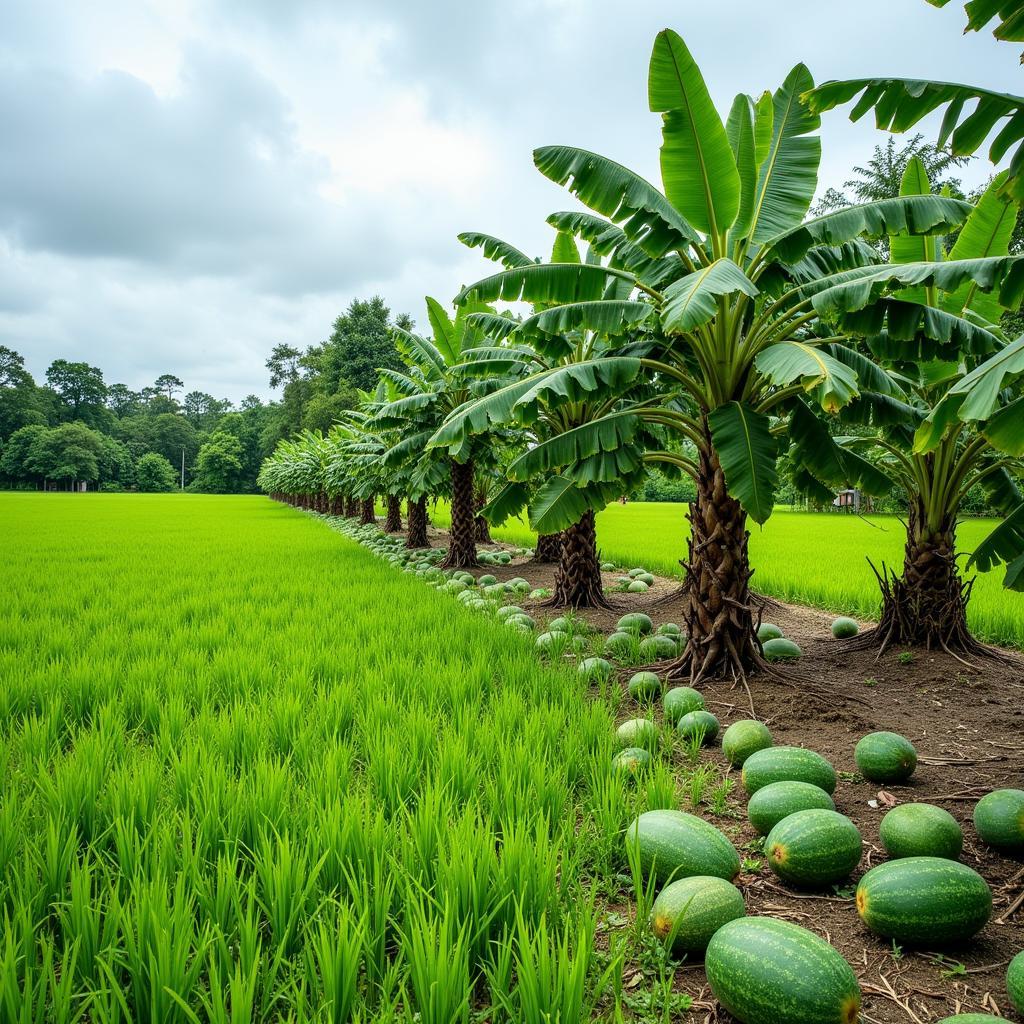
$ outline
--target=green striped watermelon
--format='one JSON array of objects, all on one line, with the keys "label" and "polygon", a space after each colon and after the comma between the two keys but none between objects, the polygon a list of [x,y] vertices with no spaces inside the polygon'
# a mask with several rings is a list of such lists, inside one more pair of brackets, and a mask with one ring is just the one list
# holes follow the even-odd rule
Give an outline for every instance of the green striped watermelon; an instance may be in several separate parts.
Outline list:
[{"label": "green striped watermelon", "polygon": [[804,781],[818,786],[829,794],[834,792],[837,780],[835,770],[825,758],[813,751],[798,747],[783,746],[764,749],[753,754],[744,763],[741,774],[741,780],[748,794],[752,795],[768,784],[779,781]]},{"label": "green striped watermelon", "polygon": [[975,807],[974,820],[975,827],[981,839],[988,845],[998,849],[1014,851],[1024,849],[1024,790],[1014,789],[1004,789],[991,792],[982,798]]},{"label": "green striped watermelon", "polygon": [[705,700],[699,692],[691,687],[679,686],[671,689],[665,693],[663,700],[663,710],[666,720],[671,724],[675,725],[683,717],[690,712],[705,709]]},{"label": "green striped watermelon", "polygon": [[640,815],[627,830],[626,841],[639,855],[640,868],[645,875],[653,874],[661,884],[675,878],[709,874],[730,881],[740,872],[739,855],[724,834],[703,819],[680,811],[662,809],[648,811]]},{"label": "green striped watermelon", "polygon": [[762,644],[770,640],[783,638],[783,632],[779,626],[769,622],[765,622],[760,625],[757,630],[757,638]]},{"label": "green striped watermelon", "polygon": [[866,735],[856,745],[854,754],[858,769],[865,779],[880,784],[892,784],[905,782],[914,772],[917,762],[916,750],[909,740],[899,734],[882,731]]},{"label": "green striped watermelon", "polygon": [[961,852],[963,843],[962,830],[953,816],[940,807],[921,803],[910,803],[896,806],[884,816],[880,825],[880,838],[889,856],[895,859],[916,856],[931,856],[957,860]]},{"label": "green striped watermelon", "polygon": [[1012,959],[1007,972],[1007,988],[1010,999],[1019,1014],[1024,1015],[1024,950]]},{"label": "green striped watermelon", "polygon": [[752,719],[737,721],[728,727],[723,737],[722,748],[725,755],[733,766],[740,768],[750,755],[758,751],[772,746],[773,740],[770,732],[764,723]]},{"label": "green striped watermelon", "polygon": [[815,934],[790,922],[764,917],[751,917],[732,921],[722,926],[711,939],[706,952],[705,969],[712,991],[723,1007],[743,1024],[855,1024],[859,1018],[861,994],[854,970],[831,945]]},{"label": "green striped watermelon", "polygon": [[946,1018],[938,1022],[938,1024],[1006,1024],[1005,1019],[982,1013],[969,1013],[965,1014],[960,1014]]},{"label": "green striped watermelon", "polygon": [[676,728],[681,737],[688,739],[700,735],[700,741],[703,746],[712,743],[719,733],[719,723],[716,717],[706,710],[697,710],[684,715],[678,722]]},{"label": "green striped watermelon", "polygon": [[765,842],[766,857],[773,872],[786,882],[799,886],[819,888],[828,886],[847,878],[860,861],[862,853],[862,840],[858,829],[850,819],[831,809],[807,809],[787,816],[772,829]]},{"label": "green striped watermelon", "polygon": [[661,693],[661,681],[656,673],[648,671],[642,671],[634,674],[630,679],[628,685],[628,692],[634,699],[645,702],[652,700]]},{"label": "green striped watermelon", "polygon": [[623,723],[616,729],[616,739],[619,746],[623,748],[634,747],[641,747],[654,750],[658,747],[659,739],[659,732],[658,727],[654,721],[644,718],[634,718]]},{"label": "green striped watermelon", "polygon": [[831,810],[835,809],[832,798],[821,788],[812,784],[798,781],[780,781],[761,788],[750,798],[747,808],[748,818],[759,835],[766,835],[783,819],[796,812],[815,808]]},{"label": "green striped watermelon", "polygon": [[765,659],[769,661],[785,661],[799,659],[802,655],[802,649],[793,641],[786,638],[774,638],[763,642],[762,649]]},{"label": "green striped watermelon", "polygon": [[664,888],[654,901],[650,917],[652,930],[661,941],[671,940],[671,950],[676,957],[703,955],[711,938],[720,927],[729,921],[745,916],[746,910],[742,893],[731,883],[716,876],[694,876],[674,881]]},{"label": "green striped watermelon", "polygon": [[863,876],[856,891],[856,904],[859,915],[870,930],[883,937],[906,945],[926,945],[930,948],[966,941],[983,927],[991,915],[992,897],[988,885],[978,873],[958,862],[936,857],[910,857],[888,862],[872,869]]},{"label": "green striped watermelon", "polygon": [[612,760],[613,771],[621,777],[632,778],[640,774],[649,768],[652,762],[652,757],[649,751],[640,747],[627,747],[616,754]]}]

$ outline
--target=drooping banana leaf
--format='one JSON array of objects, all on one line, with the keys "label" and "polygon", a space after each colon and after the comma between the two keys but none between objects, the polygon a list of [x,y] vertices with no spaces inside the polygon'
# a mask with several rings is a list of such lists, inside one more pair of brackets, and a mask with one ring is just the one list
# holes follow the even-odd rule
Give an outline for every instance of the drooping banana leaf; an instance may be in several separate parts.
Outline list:
[{"label": "drooping banana leaf", "polygon": [[777,443],[771,432],[771,422],[768,416],[738,402],[730,402],[713,410],[708,417],[713,441],[720,460],[729,492],[756,522],[763,524],[771,514],[778,482],[776,463],[778,452]]},{"label": "drooping banana leaf", "polygon": [[561,303],[595,301],[603,298],[608,282],[617,277],[632,283],[635,279],[625,271],[585,264],[541,264],[506,271],[490,276],[462,289],[455,301],[459,304],[474,300],[487,302],[493,300]]},{"label": "drooping banana leaf", "polygon": [[777,386],[785,386],[800,381],[806,393],[812,393],[825,412],[834,413],[852,401],[858,394],[857,374],[850,366],[833,358],[829,353],[798,340],[786,340],[770,346],[759,353],[755,360],[756,368]]},{"label": "drooping banana leaf", "polygon": [[670,285],[665,292],[666,301],[662,313],[662,326],[667,333],[685,333],[709,322],[718,311],[718,297],[741,292],[753,298],[759,293],[757,287],[731,259],[720,258],[708,266],[684,277]]},{"label": "drooping banana leaf", "polygon": [[459,241],[471,248],[482,248],[485,257],[502,263],[508,269],[513,269],[534,264],[536,261],[527,256],[518,249],[505,241],[485,233],[475,232],[463,232],[458,235]]},{"label": "drooping banana leaf", "polygon": [[988,571],[996,565],[1005,563],[1007,568],[1003,587],[1017,591],[1024,591],[1024,503],[1009,514],[978,546],[969,559],[968,566],[976,566],[982,572]]},{"label": "drooping banana leaf", "polygon": [[640,420],[635,410],[627,409],[603,416],[581,425],[549,437],[529,449],[515,460],[508,469],[509,479],[528,480],[542,473],[581,463],[596,456],[609,456],[609,475],[595,474],[591,479],[609,482],[625,471],[633,471],[641,454],[638,450],[632,453],[625,453],[626,464],[621,465],[616,461],[625,448],[634,440],[640,427]]}]

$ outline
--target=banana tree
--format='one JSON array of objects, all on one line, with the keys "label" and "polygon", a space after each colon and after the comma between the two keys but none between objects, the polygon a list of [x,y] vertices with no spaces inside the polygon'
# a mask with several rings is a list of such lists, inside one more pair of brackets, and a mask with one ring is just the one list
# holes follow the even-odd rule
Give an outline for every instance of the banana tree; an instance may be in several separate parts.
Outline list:
[{"label": "banana tree", "polygon": [[[668,431],[673,442],[647,452],[648,457],[691,475],[696,485],[685,571],[687,650],[670,671],[695,683],[712,677],[742,677],[763,663],[755,631],[761,611],[751,595],[747,519],[763,524],[771,514],[777,482],[776,464],[789,415],[803,397],[829,411],[839,410],[858,396],[858,369],[829,348],[843,339],[820,329],[810,284],[868,268],[878,257],[861,237],[896,232],[931,233],[949,230],[969,213],[967,204],[937,196],[900,197],[851,207],[805,222],[820,161],[819,120],[799,99],[814,84],[805,66],[796,66],[776,93],[736,97],[725,122],[716,111],[697,65],[679,35],[667,30],[657,35],[650,63],[648,88],[650,110],[662,114],[661,190],[626,168],[595,153],[560,145],[535,150],[535,165],[595,212],[554,213],[548,222],[585,240],[606,263],[524,265],[507,269],[465,288],[456,301],[525,300],[547,306],[522,324],[523,333],[552,338],[583,330],[649,345],[642,354],[601,353],[654,387],[659,398],[596,413],[574,436],[583,454],[560,468],[565,480],[580,479],[594,451],[607,460],[630,453],[640,425]],[[872,471],[869,462],[852,454],[848,463],[853,483]],[[551,520],[551,528],[572,525],[568,515]],[[553,458],[544,469],[559,469]]]},{"label": "banana tree", "polygon": [[372,420],[378,426],[398,431],[401,438],[385,456],[385,464],[411,466],[411,477],[420,494],[440,494],[444,487],[437,474],[440,467],[448,476],[447,489],[452,511],[448,553],[441,566],[448,568],[469,568],[477,565],[475,487],[475,460],[488,454],[488,439],[480,437],[442,460],[426,450],[426,443],[447,416],[471,397],[468,380],[461,366],[467,342],[467,316],[474,311],[486,311],[488,306],[461,306],[453,320],[434,298],[425,299],[433,337],[429,339],[398,327],[392,329],[397,349],[407,368],[405,372],[383,370],[380,375],[394,390],[396,396],[381,406]]},{"label": "banana tree", "polygon": [[330,451],[330,443],[321,434],[306,430],[294,438],[281,440],[272,454],[265,460],[258,477],[258,483],[264,491],[303,508],[327,512],[328,485],[325,474],[326,461]]},{"label": "banana tree", "polygon": [[[491,347],[478,347],[465,365],[466,373],[493,383],[484,393],[454,410],[428,443],[457,455],[474,437],[514,423],[525,429],[526,449],[505,468],[508,483],[492,497],[483,514],[498,523],[527,509],[531,526],[544,538],[561,532],[552,606],[577,608],[606,606],[597,547],[595,511],[623,493],[644,473],[644,440],[636,435],[641,422],[631,411],[620,428],[615,412],[624,397],[640,385],[640,362],[635,356],[622,356],[622,341],[595,330],[537,331],[537,314],[523,321],[490,314],[470,317],[476,327],[496,343]],[[534,264],[508,244],[478,234],[463,234],[460,238],[469,245],[482,245],[507,266]],[[580,265],[580,254],[571,235],[558,234],[552,262],[565,265]],[[615,450],[606,455],[590,426],[600,419]]]},{"label": "banana tree", "polygon": [[[855,122],[873,108],[877,127],[893,132],[904,132],[938,109],[945,107],[938,139],[940,148],[948,145],[953,156],[972,156],[994,132],[988,156],[997,165],[1013,147],[1004,188],[1017,203],[1024,202],[1024,96],[997,92],[979,87],[951,82],[894,78],[873,78],[827,82],[809,92],[807,98],[811,109],[818,113],[833,109],[859,97],[850,115]],[[979,31],[992,21],[999,20],[992,34],[999,40],[1024,41],[1024,0],[971,0],[965,6],[968,16],[967,30]],[[928,0],[934,7],[945,7],[951,0]]]},{"label": "banana tree", "polygon": [[[983,567],[1024,557],[1024,536],[1012,529],[1023,500],[1014,478],[1024,472],[1024,401],[1011,386],[1024,371],[1024,339],[1006,345],[997,325],[1006,308],[998,293],[982,291],[975,282],[935,274],[912,288],[895,288],[887,301],[887,329],[878,330],[884,306],[876,305],[867,323],[866,349],[885,370],[861,375],[861,395],[841,411],[843,420],[874,429],[874,433],[831,440],[823,426],[807,415],[794,420],[792,433],[799,438],[805,484],[818,480],[833,484],[842,477],[846,451],[864,450],[892,485],[903,490],[908,508],[903,571],[876,570],[882,594],[880,625],[854,641],[858,646],[923,645],[959,656],[987,651],[968,632],[967,607],[973,580],[963,580],[958,563],[956,532],[960,509],[972,487],[984,487],[992,504],[1010,518],[974,554]],[[966,222],[949,255],[948,267],[973,261],[993,267],[1007,254],[1018,207],[1005,195],[1005,173],[996,178]],[[916,316],[923,307],[924,315],[952,317],[975,328],[952,333],[946,341],[893,337],[892,323],[902,315]],[[895,236],[890,241],[891,267],[942,258],[941,238]],[[904,194],[927,194],[931,188],[922,162],[910,161],[901,186]],[[1007,574],[1007,585],[1024,586],[1016,564]],[[823,312],[832,300],[827,292],[817,297]],[[1001,292],[1015,306],[1020,292]],[[845,315],[846,329],[855,330],[850,314]]]}]

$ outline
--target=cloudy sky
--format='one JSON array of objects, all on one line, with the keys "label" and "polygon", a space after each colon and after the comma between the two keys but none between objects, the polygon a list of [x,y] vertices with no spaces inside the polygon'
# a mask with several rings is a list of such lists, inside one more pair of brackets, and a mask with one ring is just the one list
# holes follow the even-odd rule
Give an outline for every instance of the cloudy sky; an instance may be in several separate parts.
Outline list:
[{"label": "cloudy sky", "polygon": [[[960,0],[939,12],[921,0],[720,0],[713,4],[682,0],[517,0],[113,0],[0,0],[0,342],[21,351],[37,378],[55,357],[86,360],[136,389],[167,371],[182,376],[187,386],[237,400],[249,392],[269,395],[263,361],[277,341],[303,347],[327,337],[332,319],[354,297],[381,293],[393,308],[420,318],[424,294],[447,298],[490,267],[456,241],[459,230],[485,230],[539,256],[551,246],[546,214],[574,204],[532,167],[531,150],[539,144],[568,143],[596,150],[656,179],[659,118],[646,110],[646,66],[654,33],[669,25],[685,37],[723,111],[735,93],[774,88],[797,61],[806,61],[817,80],[886,73],[973,82],[1018,93],[1024,84],[1017,46],[996,43],[989,34],[964,36]],[[837,112],[824,116],[821,186],[840,183],[884,135]],[[988,175],[979,161],[962,176],[971,183]]]}]

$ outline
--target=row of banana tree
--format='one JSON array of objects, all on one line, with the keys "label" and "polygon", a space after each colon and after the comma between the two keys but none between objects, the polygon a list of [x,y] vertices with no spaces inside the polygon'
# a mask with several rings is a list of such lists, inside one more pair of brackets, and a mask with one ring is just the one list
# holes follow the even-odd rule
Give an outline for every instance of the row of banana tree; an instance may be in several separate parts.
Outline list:
[{"label": "row of banana tree", "polygon": [[[762,664],[748,544],[749,520],[762,525],[771,516],[782,465],[801,489],[824,500],[847,486],[875,495],[902,488],[908,507],[906,556],[902,570],[880,572],[882,622],[866,643],[926,644],[962,656],[983,652],[966,627],[970,588],[955,540],[959,507],[968,490],[982,485],[1006,518],[970,557],[982,570],[1007,562],[1007,585],[1024,587],[1024,500],[1017,484],[1024,467],[1024,339],[1008,340],[998,322],[1024,298],[1024,257],[1008,254],[1017,206],[999,176],[976,205],[933,192],[919,160],[909,165],[900,196],[809,218],[821,153],[810,72],[798,64],[775,92],[737,96],[723,120],[683,39],[666,29],[655,40],[649,68],[649,107],[661,116],[660,187],[607,157],[569,146],[547,146],[533,153],[538,171],[567,189],[580,206],[546,218],[556,234],[550,260],[539,262],[505,240],[477,231],[459,237],[497,263],[495,273],[460,290],[452,312],[428,298],[429,336],[395,330],[405,369],[381,371],[379,388],[325,438],[307,436],[285,443],[263,468],[263,487],[272,493],[407,497],[412,506],[439,495],[452,503],[447,566],[472,567],[482,527],[525,512],[540,535],[538,554],[559,560],[553,604],[577,608],[604,604],[594,513],[634,488],[651,468],[691,478],[695,486],[684,567],[686,651],[670,671],[674,679],[743,678]],[[889,236],[888,258],[872,240]]]}]

